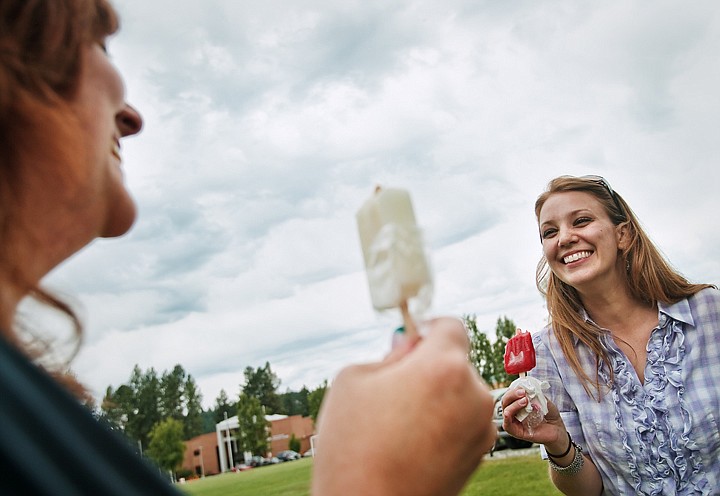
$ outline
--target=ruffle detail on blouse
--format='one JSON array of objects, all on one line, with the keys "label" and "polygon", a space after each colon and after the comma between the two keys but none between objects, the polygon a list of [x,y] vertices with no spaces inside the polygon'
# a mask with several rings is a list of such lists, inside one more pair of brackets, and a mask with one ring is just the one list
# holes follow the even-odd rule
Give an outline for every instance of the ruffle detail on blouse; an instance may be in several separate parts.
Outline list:
[{"label": "ruffle detail on blouse", "polygon": [[[650,338],[647,350],[646,383],[642,387],[632,366],[622,353],[610,351],[611,366],[615,372],[612,396],[615,406],[615,424],[622,438],[622,443],[627,459],[627,464],[637,494],[657,495],[670,494],[686,495],[705,494],[708,482],[703,470],[699,447],[689,436],[692,426],[692,421],[684,398],[685,388],[682,378],[681,366],[685,353],[683,323],[662,317],[660,328],[654,330]],[[679,405],[683,428],[678,425],[672,426],[668,404]],[[599,371],[601,379],[609,383],[608,364],[601,364]],[[634,432],[623,424],[623,411],[627,420],[629,411],[635,426]],[[602,338],[608,340],[604,344],[611,350],[617,350],[609,334]],[[667,399],[676,394],[675,402]]]},{"label": "ruffle detail on blouse", "polygon": [[[666,325],[652,335],[648,345],[648,368],[650,372],[645,387],[648,398],[647,407],[657,412],[656,430],[662,434],[657,443],[658,459],[648,467],[656,469],[654,476],[657,481],[667,480],[669,476],[677,482],[676,494],[701,494],[708,481],[705,477],[698,445],[689,437],[692,427],[692,420],[684,398],[685,386],[682,380],[681,366],[686,352],[683,323],[672,319],[666,319]],[[676,394],[682,421],[682,429],[673,428],[669,420],[666,397],[671,394]],[[661,486],[659,491],[650,494],[663,494]],[[646,437],[647,442],[653,440]]]},{"label": "ruffle detail on blouse", "polygon": [[[631,444],[636,444],[629,439],[629,431],[623,423],[623,404],[631,409],[633,419],[640,428],[644,428],[646,418],[644,410],[636,400],[640,388],[636,374],[622,354],[615,352],[610,352],[611,363],[609,367],[601,361],[599,368],[600,380],[607,384],[612,383],[608,372],[610,369],[614,370],[614,382],[611,392],[615,407],[615,414],[614,418],[615,426],[620,434],[623,448],[626,454],[626,462],[632,478],[636,492],[640,490],[642,482],[638,470],[638,456],[648,461],[648,453],[644,458],[642,452],[636,450]],[[607,334],[601,337],[604,347],[611,349],[615,348],[605,340],[611,337]]]}]

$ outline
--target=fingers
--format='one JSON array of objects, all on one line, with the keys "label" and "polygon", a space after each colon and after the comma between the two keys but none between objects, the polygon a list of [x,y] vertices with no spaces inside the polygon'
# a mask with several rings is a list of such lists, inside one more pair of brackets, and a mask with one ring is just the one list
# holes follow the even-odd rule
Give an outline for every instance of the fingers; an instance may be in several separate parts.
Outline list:
[{"label": "fingers", "polygon": [[392,340],[392,348],[390,352],[381,363],[384,365],[393,363],[403,358],[416,348],[421,347],[424,353],[430,353],[434,354],[450,350],[463,353],[467,353],[469,346],[466,330],[460,319],[448,317],[441,317],[418,323],[419,337],[414,337],[409,335],[400,328],[394,332]]},{"label": "fingers", "polygon": [[404,328],[397,328],[393,334],[392,341],[392,347],[390,352],[383,361],[383,363],[387,364],[395,362],[401,359],[405,356],[419,343],[421,338],[418,336],[411,336],[404,332]]},{"label": "fingers", "polygon": [[435,349],[457,349],[466,352],[469,346],[469,342],[466,329],[460,319],[449,317],[440,317],[424,322],[421,326],[421,335],[426,332],[424,340],[429,342]]}]

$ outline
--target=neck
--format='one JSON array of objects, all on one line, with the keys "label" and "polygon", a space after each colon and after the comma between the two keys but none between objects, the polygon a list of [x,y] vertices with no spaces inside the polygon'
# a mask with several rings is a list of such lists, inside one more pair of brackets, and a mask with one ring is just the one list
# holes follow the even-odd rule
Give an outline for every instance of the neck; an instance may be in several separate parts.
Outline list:
[{"label": "neck", "polygon": [[626,289],[593,296],[581,296],[584,308],[595,323],[603,328],[612,330],[614,335],[622,335],[637,328],[637,324],[653,318],[657,318],[657,313],[655,305],[644,302],[632,297]]},{"label": "neck", "polygon": [[[62,242],[65,238],[58,233],[51,233],[55,236],[40,236],[40,231],[32,229],[8,232],[3,241],[4,246],[0,254],[0,329],[5,332],[11,332],[18,305],[24,297],[28,295],[30,291],[38,286],[42,278],[72,253],[75,249]],[[56,241],[52,242],[53,237]]]}]

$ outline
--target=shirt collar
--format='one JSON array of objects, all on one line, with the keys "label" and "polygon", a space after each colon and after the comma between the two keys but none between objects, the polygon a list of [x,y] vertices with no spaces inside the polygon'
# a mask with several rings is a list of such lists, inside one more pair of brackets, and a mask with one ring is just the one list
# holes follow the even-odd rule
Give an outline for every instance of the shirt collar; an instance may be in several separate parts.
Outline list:
[{"label": "shirt collar", "polygon": [[[687,297],[678,302],[671,304],[666,304],[658,301],[658,314],[659,326],[663,327],[667,320],[669,318],[694,326],[695,324],[691,313],[690,306]],[[580,313],[585,321],[595,324],[590,317],[585,309],[581,306]],[[573,336],[576,345],[579,340],[578,336]]]},{"label": "shirt collar", "polygon": [[666,316],[678,321],[688,324],[694,327],[695,325],[694,320],[692,316],[688,299],[685,298],[674,304],[665,304],[658,301],[659,317],[660,324],[662,325]]}]

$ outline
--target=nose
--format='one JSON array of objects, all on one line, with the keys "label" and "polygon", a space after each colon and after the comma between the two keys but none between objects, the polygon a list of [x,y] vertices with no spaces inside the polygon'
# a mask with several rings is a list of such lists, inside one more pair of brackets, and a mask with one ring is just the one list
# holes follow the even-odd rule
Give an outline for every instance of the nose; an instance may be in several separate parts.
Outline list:
[{"label": "nose", "polygon": [[116,115],[116,121],[122,137],[130,136],[139,133],[143,125],[143,120],[138,111],[128,104],[125,104],[124,108]]},{"label": "nose", "polygon": [[559,232],[557,237],[559,246],[566,246],[578,240],[574,233],[570,230],[565,229],[561,229]]}]

